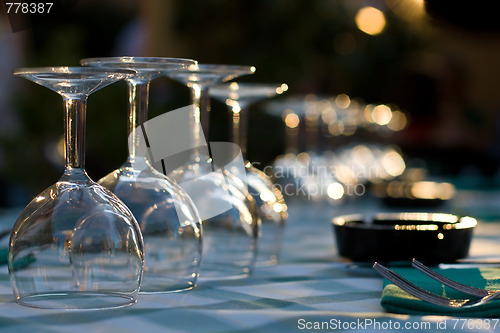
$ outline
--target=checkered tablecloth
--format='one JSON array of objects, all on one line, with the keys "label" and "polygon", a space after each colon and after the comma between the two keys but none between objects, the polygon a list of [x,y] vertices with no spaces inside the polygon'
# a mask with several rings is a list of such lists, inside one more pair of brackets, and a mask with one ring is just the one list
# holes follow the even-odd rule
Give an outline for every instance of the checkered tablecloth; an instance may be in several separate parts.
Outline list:
[{"label": "checkered tablecloth", "polygon": [[[290,205],[290,219],[287,225],[280,264],[276,266],[256,269],[250,278],[235,280],[207,280],[201,277],[197,289],[185,292],[150,295],[140,295],[138,303],[128,308],[93,311],[63,311],[32,309],[14,303],[6,266],[0,267],[0,332],[62,332],[66,333],[111,332],[271,332],[335,331],[362,332],[441,331],[446,327],[449,332],[478,331],[477,326],[473,331],[450,317],[428,316],[409,316],[386,313],[379,303],[383,281],[369,265],[354,264],[338,257],[330,223],[332,216],[349,212],[354,213],[375,211],[382,209],[372,202],[356,202],[339,207],[302,201],[292,201]],[[471,259],[500,259],[500,227],[496,222],[479,223],[471,249]],[[10,216],[4,213],[2,223],[9,223]]]}]

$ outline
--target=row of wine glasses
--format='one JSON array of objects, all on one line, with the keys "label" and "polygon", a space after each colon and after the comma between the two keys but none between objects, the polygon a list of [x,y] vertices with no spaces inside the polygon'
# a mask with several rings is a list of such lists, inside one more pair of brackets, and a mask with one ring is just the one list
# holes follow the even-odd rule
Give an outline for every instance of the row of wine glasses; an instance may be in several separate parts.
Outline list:
[{"label": "row of wine glasses", "polygon": [[427,207],[444,203],[454,197],[455,189],[451,183],[443,182],[429,175],[424,160],[408,158],[400,148],[394,144],[394,136],[408,125],[408,116],[396,104],[367,104],[357,98],[351,99],[346,93],[330,97],[311,95],[294,96],[267,103],[266,108],[268,113],[282,118],[285,126],[287,147],[286,153],[276,158],[272,168],[266,170],[275,177],[285,195],[304,197],[316,201],[327,201],[335,205],[363,197],[377,197],[388,206]]},{"label": "row of wine glasses", "polygon": [[391,135],[405,128],[407,121],[406,114],[396,106],[382,104],[376,105],[364,103],[345,94],[341,94],[331,97],[323,97],[314,95],[296,96],[268,102],[265,108],[269,114],[281,117],[285,125],[286,139],[286,153],[277,157],[270,172],[274,176],[286,195],[304,197],[308,199],[319,201],[325,200],[335,205],[347,199],[351,199],[363,196],[367,193],[366,184],[376,183],[386,181],[402,175],[406,168],[406,162],[400,149],[388,142]]},{"label": "row of wine glasses", "polygon": [[[207,143],[210,87],[243,75],[252,74],[256,69],[250,66],[205,65],[188,59],[117,57],[85,59],[81,61],[82,67],[57,67],[18,69],[14,73],[59,93],[63,98],[65,109],[65,170],[58,182],[41,193],[24,209],[15,224],[11,236],[9,252],[9,270],[16,300],[23,305],[46,308],[87,309],[120,307],[135,303],[139,292],[168,292],[192,289],[196,284],[201,266],[202,276],[222,279],[248,276],[256,263],[261,232],[266,236],[266,230],[261,230],[261,220],[271,221],[282,230],[287,216],[283,198],[267,179],[261,177],[261,184],[252,187],[239,173],[233,172],[239,155],[244,170],[242,154],[238,150]],[[129,141],[129,156],[121,167],[95,182],[88,177],[84,165],[86,100],[91,93],[107,85],[122,79],[127,81],[129,92],[128,127]],[[168,76],[191,88],[193,104],[184,111],[189,121],[189,140],[193,144],[184,163],[167,172],[168,157],[152,160],[152,142],[160,142],[149,129],[166,118],[148,120],[149,83],[159,76]],[[266,264],[276,263],[279,248],[264,253],[267,257],[262,262]],[[229,154],[233,163],[218,157]],[[280,237],[280,233],[269,230],[269,236]],[[246,170],[249,175],[258,173],[249,166]],[[163,173],[154,168],[160,162]],[[259,203],[255,199],[261,190]]]}]

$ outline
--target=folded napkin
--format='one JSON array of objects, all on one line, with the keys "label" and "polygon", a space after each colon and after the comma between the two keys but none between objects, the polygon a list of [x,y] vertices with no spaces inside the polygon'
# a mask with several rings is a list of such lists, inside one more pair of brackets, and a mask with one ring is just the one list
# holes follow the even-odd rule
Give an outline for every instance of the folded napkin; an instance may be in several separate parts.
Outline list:
[{"label": "folded napkin", "polygon": [[[381,304],[387,311],[395,313],[405,314],[428,315],[432,314],[439,315],[447,315],[465,317],[500,317],[500,298],[479,306],[467,309],[459,308],[450,308],[439,306],[422,301],[410,295],[398,287],[386,280],[385,279],[381,300]],[[500,268],[478,268],[432,269],[437,272],[451,279],[461,283],[479,288],[483,288],[491,290],[500,290]],[[416,285],[435,294],[450,298],[462,299],[477,298],[477,297],[467,295],[443,285],[413,268],[394,268],[393,270]]]}]

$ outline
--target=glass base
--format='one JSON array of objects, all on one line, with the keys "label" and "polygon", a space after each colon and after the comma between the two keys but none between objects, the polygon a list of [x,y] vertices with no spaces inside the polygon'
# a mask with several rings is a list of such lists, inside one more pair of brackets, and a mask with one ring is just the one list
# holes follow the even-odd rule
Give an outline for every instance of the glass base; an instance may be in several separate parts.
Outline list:
[{"label": "glass base", "polygon": [[200,273],[200,278],[208,280],[227,280],[245,278],[250,275],[251,271],[248,267],[244,267],[236,266],[228,264],[220,263],[207,263],[203,262]]},{"label": "glass base", "polygon": [[196,283],[191,281],[177,281],[173,279],[167,281],[164,277],[156,279],[150,276],[147,280],[143,277],[143,282],[141,283],[140,294],[168,293],[172,293],[186,291],[190,290],[196,287]]},{"label": "glass base", "polygon": [[24,296],[18,298],[17,302],[21,305],[37,308],[52,309],[79,310],[92,310],[111,309],[124,307],[132,305],[136,302],[135,298],[130,296],[117,293],[95,292],[53,292],[49,293],[43,293]]},{"label": "glass base", "polygon": [[255,264],[256,267],[265,267],[274,266],[278,264],[278,257],[275,255],[268,255],[262,254],[261,256],[259,252],[259,255]]},{"label": "glass base", "polygon": [[280,225],[266,219],[262,219],[262,229],[261,237],[259,240],[259,244],[258,253],[255,265],[257,267],[263,267],[277,265],[279,261],[279,257],[281,250],[284,234],[284,224]]}]

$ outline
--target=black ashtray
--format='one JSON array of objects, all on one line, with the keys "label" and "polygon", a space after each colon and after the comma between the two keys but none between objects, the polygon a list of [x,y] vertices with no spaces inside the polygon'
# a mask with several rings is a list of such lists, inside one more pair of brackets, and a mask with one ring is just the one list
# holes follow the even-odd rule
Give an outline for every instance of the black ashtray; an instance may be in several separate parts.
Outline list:
[{"label": "black ashtray", "polygon": [[460,217],[452,214],[434,213],[380,213],[369,219],[364,218],[360,215],[350,215],[335,217],[332,222],[335,233],[339,254],[354,261],[367,262],[380,262],[407,261],[415,258],[426,263],[452,262],[467,256],[474,228],[477,224],[476,218],[468,217]]}]

